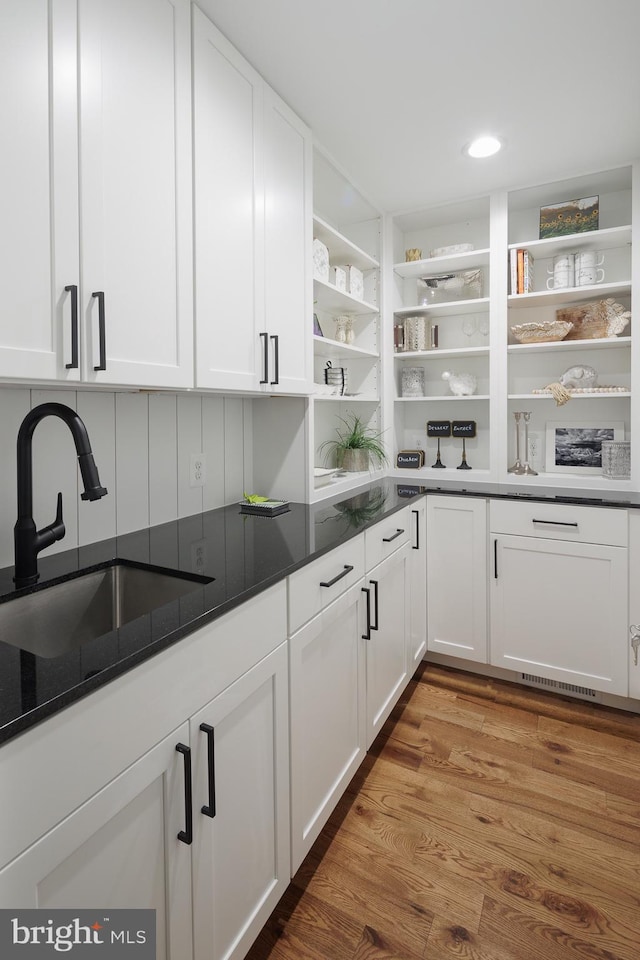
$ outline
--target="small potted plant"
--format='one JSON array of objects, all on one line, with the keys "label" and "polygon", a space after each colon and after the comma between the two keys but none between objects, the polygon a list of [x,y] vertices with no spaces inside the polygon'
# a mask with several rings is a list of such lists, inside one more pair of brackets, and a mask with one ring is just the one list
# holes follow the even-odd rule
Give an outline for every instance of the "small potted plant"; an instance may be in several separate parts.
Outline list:
[{"label": "small potted plant", "polygon": [[340,418],[343,427],[336,428],[337,439],[328,440],[321,444],[320,450],[335,454],[336,465],[348,472],[359,472],[368,470],[371,462],[378,466],[384,466],[387,462],[387,456],[381,440],[382,434],[363,424],[362,420],[356,415],[352,413],[346,418]]}]

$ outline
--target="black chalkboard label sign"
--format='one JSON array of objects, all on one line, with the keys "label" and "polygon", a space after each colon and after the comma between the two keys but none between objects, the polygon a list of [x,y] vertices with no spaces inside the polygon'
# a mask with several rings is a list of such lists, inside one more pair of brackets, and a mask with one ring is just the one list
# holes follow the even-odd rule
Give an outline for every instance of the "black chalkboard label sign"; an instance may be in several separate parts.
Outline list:
[{"label": "black chalkboard label sign", "polygon": [[427,421],[427,437],[447,437],[451,436],[451,421]]},{"label": "black chalkboard label sign", "polygon": [[406,484],[402,485],[398,484],[396,487],[397,497],[411,498],[426,491],[424,486],[412,484]]},{"label": "black chalkboard label sign", "polygon": [[418,469],[423,465],[424,459],[424,454],[420,451],[400,451],[397,455],[396,467],[401,468]]},{"label": "black chalkboard label sign", "polygon": [[452,421],[452,437],[472,438],[476,436],[476,421],[471,420],[467,421]]}]

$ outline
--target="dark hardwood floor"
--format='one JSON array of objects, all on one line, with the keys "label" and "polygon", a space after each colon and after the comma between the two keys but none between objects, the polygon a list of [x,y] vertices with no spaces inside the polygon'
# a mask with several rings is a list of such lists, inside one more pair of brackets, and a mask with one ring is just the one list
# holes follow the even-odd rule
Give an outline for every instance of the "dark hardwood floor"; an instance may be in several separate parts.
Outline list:
[{"label": "dark hardwood floor", "polygon": [[614,960],[640,960],[640,716],[460,672],[423,664],[248,956],[250,960]]}]

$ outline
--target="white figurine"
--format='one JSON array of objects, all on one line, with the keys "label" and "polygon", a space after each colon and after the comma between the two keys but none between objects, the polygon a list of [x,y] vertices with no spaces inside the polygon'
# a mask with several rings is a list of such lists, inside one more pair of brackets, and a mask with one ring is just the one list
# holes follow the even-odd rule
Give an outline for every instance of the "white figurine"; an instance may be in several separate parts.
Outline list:
[{"label": "white figurine", "polygon": [[559,380],[563,387],[567,389],[576,388],[592,388],[597,386],[598,378],[597,372],[593,367],[585,365],[577,365],[569,368],[563,373]]},{"label": "white figurine", "polygon": [[475,393],[477,386],[477,380],[475,376],[469,373],[456,373],[452,371],[445,371],[442,375],[443,380],[448,381],[451,392],[457,396],[469,396]]}]

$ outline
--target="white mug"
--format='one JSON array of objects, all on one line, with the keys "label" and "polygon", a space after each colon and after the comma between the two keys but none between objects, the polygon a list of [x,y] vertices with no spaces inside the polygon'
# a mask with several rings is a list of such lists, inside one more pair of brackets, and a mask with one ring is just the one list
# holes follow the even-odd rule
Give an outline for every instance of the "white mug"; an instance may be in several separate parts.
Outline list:
[{"label": "white mug", "polygon": [[553,258],[553,268],[547,271],[553,275],[547,280],[547,289],[556,289],[570,287],[574,286],[574,254],[570,253],[564,253],[558,255]]},{"label": "white mug", "polygon": [[601,266],[604,262],[604,255],[599,254],[595,251],[586,250],[575,254],[575,286],[588,285],[603,282],[605,273]]}]

